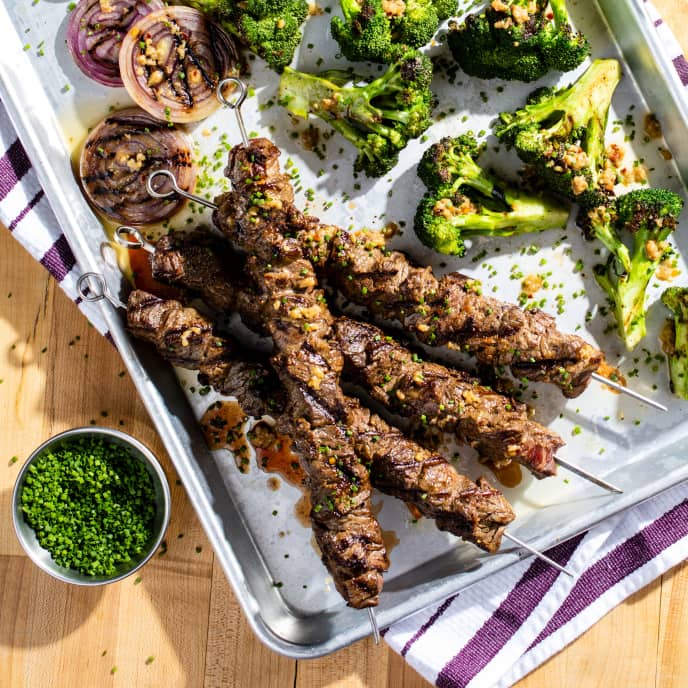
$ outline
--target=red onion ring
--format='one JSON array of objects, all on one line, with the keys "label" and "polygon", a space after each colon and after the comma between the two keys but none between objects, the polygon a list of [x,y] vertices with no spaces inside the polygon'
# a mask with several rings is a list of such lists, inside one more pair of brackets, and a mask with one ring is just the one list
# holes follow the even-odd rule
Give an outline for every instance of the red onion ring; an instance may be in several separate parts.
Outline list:
[{"label": "red onion ring", "polygon": [[130,96],[141,107],[154,116],[169,122],[187,123],[204,119],[220,106],[215,94],[218,82],[228,76],[239,76],[239,54],[233,40],[220,28],[199,11],[190,7],[174,6],[153,12],[141,18],[128,31],[122,43],[119,61],[122,78]]},{"label": "red onion ring", "polygon": [[140,18],[164,7],[162,0],[81,0],[70,15],[67,33],[67,44],[74,61],[85,75],[106,86],[123,87],[119,66],[119,54],[122,41],[129,28]]},{"label": "red onion ring", "polygon": [[[196,171],[192,158],[192,142],[186,134],[137,108],[129,108],[107,115],[90,133],[83,146],[80,161],[80,175],[83,189],[88,199],[97,210],[110,219],[124,224],[137,225],[156,223],[176,213],[184,205],[185,199],[173,196],[167,199],[154,198],[148,194],[146,184],[149,173],[159,169],[169,169],[175,176],[180,188],[193,193]],[[171,190],[169,181],[156,179],[153,183],[161,194]]]}]

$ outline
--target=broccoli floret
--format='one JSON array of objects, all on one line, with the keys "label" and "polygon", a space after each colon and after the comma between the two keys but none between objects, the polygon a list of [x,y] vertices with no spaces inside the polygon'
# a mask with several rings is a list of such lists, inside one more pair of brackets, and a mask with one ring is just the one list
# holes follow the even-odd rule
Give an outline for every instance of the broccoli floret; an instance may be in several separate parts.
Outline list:
[{"label": "broccoli floret", "polygon": [[451,23],[448,35],[448,43],[455,60],[467,74],[485,79],[498,78],[528,82],[538,79],[551,70],[566,72],[576,68],[590,55],[590,48],[584,36],[573,31],[564,0],[499,0],[493,3],[483,12],[469,15],[462,24]]},{"label": "broccoli floret", "polygon": [[440,21],[447,19],[452,16],[457,12],[458,0],[434,0],[433,5]]},{"label": "broccoli floret", "polygon": [[[641,189],[632,191],[601,207],[588,212],[586,229],[605,244],[611,252],[605,264],[595,266],[595,278],[606,293],[613,306],[619,334],[629,350],[633,349],[646,334],[646,324],[645,299],[647,287],[659,264],[671,255],[672,250],[666,240],[675,228],[683,206],[683,200],[672,192],[662,189]],[[623,239],[623,232],[631,233],[632,245],[629,250]]]},{"label": "broccoli floret", "polygon": [[276,71],[280,72],[292,61],[294,53],[302,40],[301,27],[308,15],[308,0],[184,0],[185,4],[196,7],[215,19],[224,29],[237,38],[252,51],[265,60],[269,67]]},{"label": "broccoli floret", "polygon": [[445,138],[425,151],[416,171],[428,189],[417,209],[414,228],[422,242],[438,251],[447,254],[464,255],[464,238],[475,236],[507,236],[564,227],[570,212],[559,203],[524,193],[482,169],[476,161],[481,151],[473,135],[467,134],[454,138]]},{"label": "broccoli floret", "polygon": [[571,86],[557,90],[539,89],[531,95],[525,107],[513,113],[502,113],[495,133],[501,140],[514,147],[520,158],[533,166],[538,175],[549,188],[590,209],[602,205],[613,192],[616,181],[616,172],[607,156],[604,137],[612,96],[621,76],[620,65],[615,59],[595,60],[585,73]]},{"label": "broccoli floret", "polygon": [[682,398],[688,400],[688,287],[670,287],[663,292],[661,299],[664,304],[672,313],[672,319],[667,321],[667,329],[661,333],[662,347],[668,359],[671,389],[673,393]]},{"label": "broccoli floret", "polygon": [[333,17],[331,24],[332,35],[339,45],[343,55],[353,61],[371,61],[389,64],[395,61],[401,52],[408,47],[416,48],[427,44],[435,33],[441,20],[449,16],[456,10],[458,0],[385,0],[340,0],[343,18]]},{"label": "broccoli floret", "polygon": [[279,93],[280,101],[293,115],[306,118],[310,113],[320,117],[354,144],[360,151],[353,168],[375,178],[389,171],[397,163],[399,151],[405,147],[409,139],[419,137],[431,123],[430,116],[434,101],[430,88],[432,65],[429,59],[414,50],[407,49],[379,78],[359,85],[360,77],[350,76],[351,85],[343,85],[340,73],[308,74],[287,68],[281,76]]},{"label": "broccoli floret", "polygon": [[333,38],[337,41],[344,56],[353,61],[369,61],[385,63],[389,61],[392,50],[391,27],[382,8],[381,0],[364,0],[360,3],[355,0],[341,0],[341,5],[344,18],[334,16],[331,21],[331,31]]}]

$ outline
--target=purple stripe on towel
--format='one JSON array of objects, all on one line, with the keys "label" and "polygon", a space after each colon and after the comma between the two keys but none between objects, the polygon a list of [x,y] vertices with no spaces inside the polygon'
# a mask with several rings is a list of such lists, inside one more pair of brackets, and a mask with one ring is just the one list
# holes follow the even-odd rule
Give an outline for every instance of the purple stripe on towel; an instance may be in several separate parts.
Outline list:
[{"label": "purple stripe on towel", "polygon": [[[437,678],[436,685],[440,688],[456,688],[466,686],[499,652],[532,613],[561,573],[541,560],[536,559],[493,614],[453,659],[442,669]],[[549,550],[547,554],[558,563],[565,565],[577,549],[585,534],[581,534]]]},{"label": "purple stripe on towel", "polygon": [[55,242],[52,247],[48,250],[40,261],[41,264],[48,269],[48,270],[58,282],[61,282],[72,269],[77,262],[67,242],[66,238],[63,233]]},{"label": "purple stripe on towel", "polygon": [[36,194],[29,202],[21,212],[15,217],[9,225],[8,228],[11,233],[24,218],[41,200],[44,196],[44,192],[41,188]]},{"label": "purple stripe on towel", "polygon": [[531,646],[529,650],[551,635],[579,614],[603,594],[625,578],[660,554],[665,549],[684,537],[688,535],[688,500],[685,500],[644,529],[622,543],[584,572],[575,585],[564,602]]},{"label": "purple stripe on towel", "polygon": [[673,63],[680,78],[683,85],[686,86],[688,85],[688,62],[684,56],[680,55],[673,60]]},{"label": "purple stripe on towel", "polygon": [[407,642],[402,649],[400,654],[404,658],[410,649],[443,614],[447,610],[458,594],[455,594],[444,601],[431,616],[416,632]]},{"label": "purple stripe on towel", "polygon": [[4,199],[10,192],[21,178],[27,173],[31,166],[30,162],[18,138],[7,150],[4,155],[0,158],[0,201]]}]

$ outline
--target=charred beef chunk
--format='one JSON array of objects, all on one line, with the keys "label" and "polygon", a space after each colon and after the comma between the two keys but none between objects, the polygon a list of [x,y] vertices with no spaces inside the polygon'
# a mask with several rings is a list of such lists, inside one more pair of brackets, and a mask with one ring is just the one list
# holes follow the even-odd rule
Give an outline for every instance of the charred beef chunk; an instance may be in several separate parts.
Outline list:
[{"label": "charred beef chunk", "polygon": [[225,242],[215,239],[203,231],[195,231],[181,235],[171,233],[160,238],[155,245],[155,252],[151,256],[151,267],[153,277],[160,282],[181,286],[193,292],[202,294],[202,298],[210,307],[219,311],[233,311],[236,295],[235,288],[224,275],[240,274],[240,264]]},{"label": "charred beef chunk", "polygon": [[174,300],[164,300],[140,290],[134,290],[129,297],[127,307],[127,325],[133,335],[154,345],[163,358],[180,367],[199,371],[199,383],[212,387],[221,394],[238,397],[245,412],[258,417],[276,408],[281,409],[284,405],[284,394],[280,387],[274,384],[274,374],[263,362],[251,359],[248,355],[238,356],[238,347],[231,341],[215,334],[213,322],[192,308],[186,307]]}]

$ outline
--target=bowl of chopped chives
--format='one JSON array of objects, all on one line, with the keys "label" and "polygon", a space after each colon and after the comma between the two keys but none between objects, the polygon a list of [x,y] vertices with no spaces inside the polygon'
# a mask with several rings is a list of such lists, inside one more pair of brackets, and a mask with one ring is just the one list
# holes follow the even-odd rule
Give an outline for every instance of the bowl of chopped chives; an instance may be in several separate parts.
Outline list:
[{"label": "bowl of chopped chives", "polygon": [[52,437],[37,448],[28,458],[17,478],[13,493],[13,522],[18,539],[31,560],[47,573],[64,582],[90,586],[116,582],[135,572],[149,560],[160,545],[169,522],[170,508],[170,489],[165,475],[155,456],[142,444],[128,434],[108,428],[88,427],[69,430]]}]

